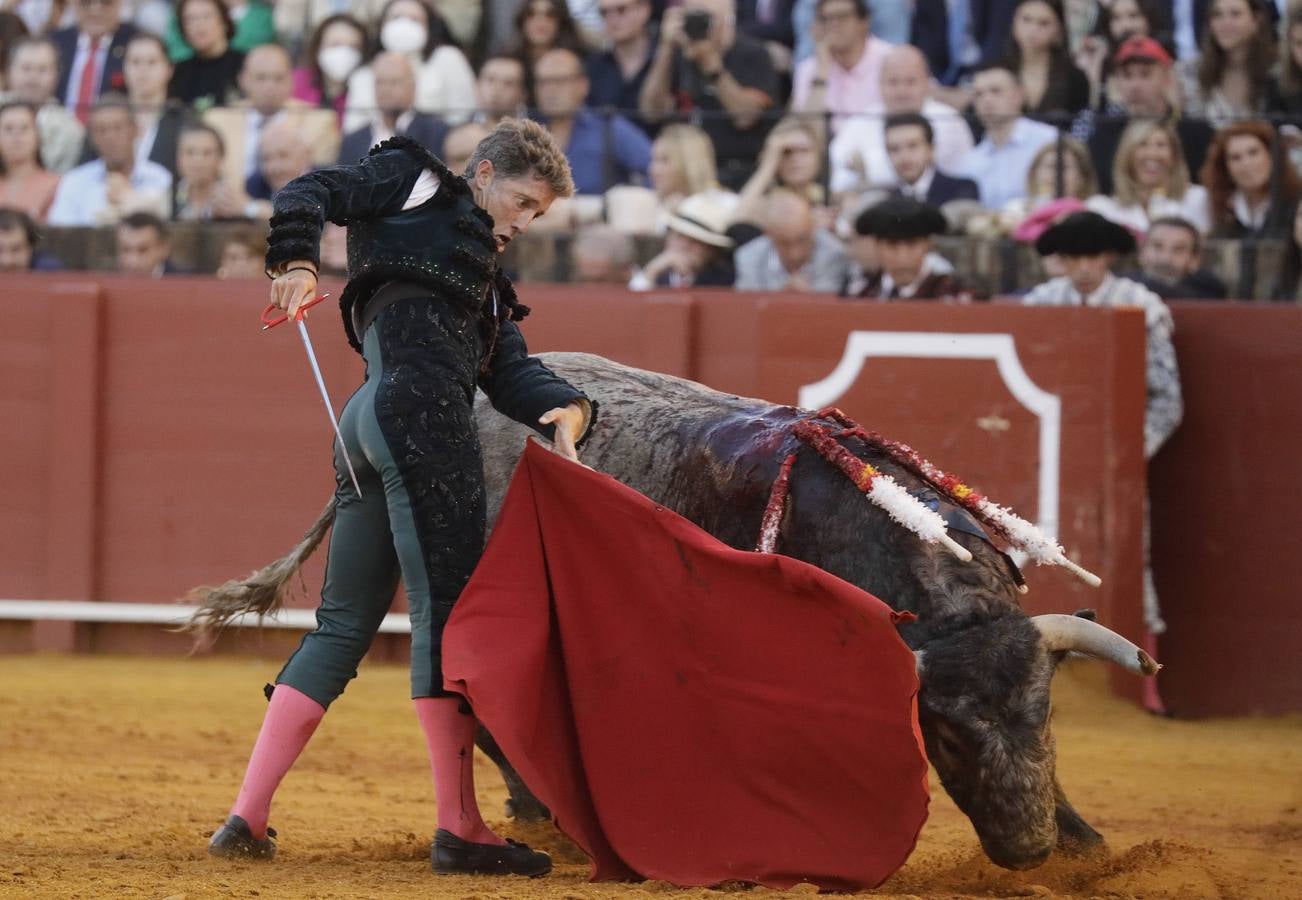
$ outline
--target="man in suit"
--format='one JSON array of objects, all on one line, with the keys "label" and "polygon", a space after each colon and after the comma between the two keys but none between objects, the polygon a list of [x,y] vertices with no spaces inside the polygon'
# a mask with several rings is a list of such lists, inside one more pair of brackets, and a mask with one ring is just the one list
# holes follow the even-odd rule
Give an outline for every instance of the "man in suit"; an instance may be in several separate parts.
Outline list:
[{"label": "man in suit", "polygon": [[937,170],[935,165],[934,134],[930,121],[920,113],[900,113],[887,116],[884,125],[884,137],[887,156],[899,180],[898,193],[936,208],[955,200],[979,200],[978,185],[970,179],[950,176]]},{"label": "man in suit", "polygon": [[442,156],[444,140],[449,130],[448,125],[436,116],[415,111],[416,77],[408,56],[400,53],[386,52],[378,55],[370,64],[374,75],[377,108],[371,123],[346,135],[343,140],[338,159],[339,164],[353,164],[362,159],[373,146],[394,135],[403,135],[420,141],[435,155]]},{"label": "man in suit", "polygon": [[50,37],[59,55],[60,67],[57,94],[66,107],[75,112],[80,122],[85,123],[96,100],[107,91],[122,92],[125,87],[123,64],[127,42],[138,32],[135,26],[121,20],[121,0],[73,0],[75,25],[55,31]]},{"label": "man in suit", "polygon": [[259,164],[259,146],[263,132],[271,123],[285,122],[293,126],[311,147],[313,161],[320,165],[333,165],[338,157],[339,134],[335,112],[292,98],[292,63],[287,51],[277,44],[266,44],[252,49],[245,57],[239,78],[240,91],[246,99],[236,106],[212,108],[205,115],[203,120],[220,134],[226,150],[222,179],[228,184],[241,185],[256,172]]},{"label": "man in suit", "polygon": [[955,109],[930,97],[931,80],[927,62],[921,51],[912,46],[905,45],[890,49],[882,65],[880,86],[883,108],[845,123],[831,143],[829,150],[831,189],[835,195],[871,186],[893,187],[897,180],[885,150],[883,111],[888,115],[903,113],[920,113],[931,124],[936,161],[941,168],[952,169],[974,147],[971,130],[963,116]]}]

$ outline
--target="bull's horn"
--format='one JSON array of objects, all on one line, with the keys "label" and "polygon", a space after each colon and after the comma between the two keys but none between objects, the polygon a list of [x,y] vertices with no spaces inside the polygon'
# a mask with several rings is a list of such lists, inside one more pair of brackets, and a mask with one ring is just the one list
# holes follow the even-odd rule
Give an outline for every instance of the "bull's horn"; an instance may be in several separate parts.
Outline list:
[{"label": "bull's horn", "polygon": [[925,651],[921,650],[914,650],[913,653],[915,657],[915,669],[919,678],[921,678],[924,670]]},{"label": "bull's horn", "polygon": [[1075,652],[1113,662],[1137,674],[1152,676],[1162,667],[1143,650],[1115,632],[1087,618],[1062,614],[1045,614],[1032,617],[1032,621],[1040,632],[1044,647],[1051,652]]}]

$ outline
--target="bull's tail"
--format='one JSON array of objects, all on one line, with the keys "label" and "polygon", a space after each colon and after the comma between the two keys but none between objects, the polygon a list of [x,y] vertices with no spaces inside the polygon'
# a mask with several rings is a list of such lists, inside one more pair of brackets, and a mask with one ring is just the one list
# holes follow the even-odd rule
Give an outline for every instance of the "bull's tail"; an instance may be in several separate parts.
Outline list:
[{"label": "bull's tail", "polygon": [[178,630],[194,634],[196,648],[210,644],[219,632],[233,620],[248,614],[264,617],[281,609],[290,590],[291,581],[318,546],[333,523],[336,511],[336,502],[333,496],[320,516],[306,533],[301,541],[284,556],[241,580],[232,580],[218,586],[201,586],[191,589],[182,600],[197,605],[197,609]]}]

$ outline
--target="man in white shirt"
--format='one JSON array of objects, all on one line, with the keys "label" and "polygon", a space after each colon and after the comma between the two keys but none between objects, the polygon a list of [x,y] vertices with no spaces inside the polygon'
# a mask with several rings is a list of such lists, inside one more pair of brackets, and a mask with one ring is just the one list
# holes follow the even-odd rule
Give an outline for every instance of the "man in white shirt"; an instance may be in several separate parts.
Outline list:
[{"label": "man in white shirt", "polygon": [[151,212],[165,219],[170,213],[172,177],[166,168],[149,161],[137,161],[134,146],[138,131],[135,119],[125,98],[111,93],[102,98],[91,113],[89,124],[90,137],[99,158],[74,168],[61,178],[48,217],[48,224],[58,227],[85,227],[115,223],[129,213],[139,211]]},{"label": "man in white shirt", "polygon": [[885,145],[884,122],[886,116],[907,113],[917,113],[926,117],[932,128],[935,163],[942,170],[951,171],[974,147],[971,131],[963,115],[953,108],[930,98],[930,74],[926,58],[916,47],[905,45],[891,49],[884,59],[881,69],[882,106],[844,123],[829,147],[832,192],[839,193],[871,187],[889,187],[899,183],[898,175],[889,160]]},{"label": "man in white shirt", "polygon": [[1025,97],[1016,73],[1003,64],[990,64],[979,69],[973,79],[973,104],[978,118],[986,130],[983,140],[964,157],[954,169],[954,174],[970,178],[978,184],[982,206],[998,210],[1011,201],[1025,196],[1027,175],[1035,155],[1045,146],[1058,138],[1058,131],[1051,126],[1021,116]]}]

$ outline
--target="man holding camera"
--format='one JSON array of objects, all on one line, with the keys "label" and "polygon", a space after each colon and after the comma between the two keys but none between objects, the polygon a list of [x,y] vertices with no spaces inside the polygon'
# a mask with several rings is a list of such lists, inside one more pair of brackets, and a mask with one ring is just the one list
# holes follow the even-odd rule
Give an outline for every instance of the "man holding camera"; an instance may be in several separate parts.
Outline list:
[{"label": "man holding camera", "polygon": [[675,113],[699,113],[702,127],[714,142],[720,182],[737,191],[745,182],[762,147],[767,128],[764,113],[778,101],[779,80],[765,45],[736,31],[735,0],[686,0],[685,5],[665,10],[657,51],[639,96],[639,110],[650,122],[669,118]]}]

